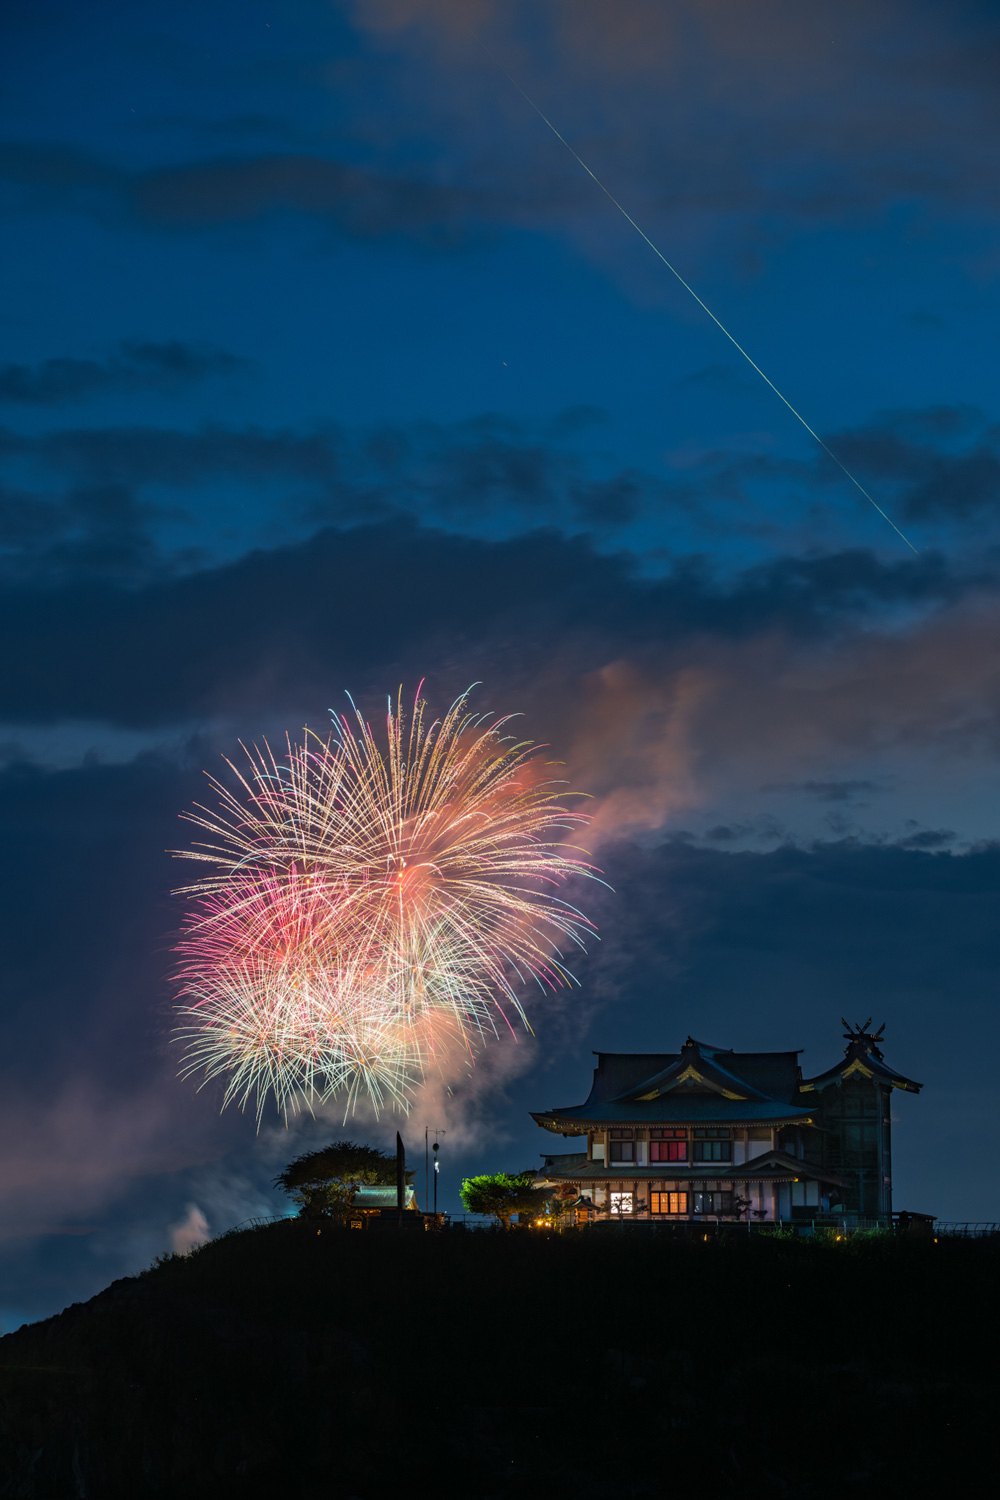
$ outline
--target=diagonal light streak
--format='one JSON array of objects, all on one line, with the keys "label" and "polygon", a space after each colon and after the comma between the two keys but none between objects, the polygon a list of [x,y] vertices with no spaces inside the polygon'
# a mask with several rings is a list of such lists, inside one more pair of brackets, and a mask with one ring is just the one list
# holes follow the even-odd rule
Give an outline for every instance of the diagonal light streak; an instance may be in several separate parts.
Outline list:
[{"label": "diagonal light streak", "polygon": [[677,280],[815,441],[834,462],[857,489],[915,554],[919,554],[919,550],[803,416],[759,366],[738,341],[581,157],[539,107],[509,73],[503,67],[499,69],[555,136]]}]

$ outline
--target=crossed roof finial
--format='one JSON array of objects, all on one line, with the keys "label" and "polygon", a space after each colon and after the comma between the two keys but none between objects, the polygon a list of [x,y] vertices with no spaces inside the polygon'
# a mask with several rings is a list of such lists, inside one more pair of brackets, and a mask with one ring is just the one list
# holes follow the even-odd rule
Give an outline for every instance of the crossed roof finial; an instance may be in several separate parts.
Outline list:
[{"label": "crossed roof finial", "polygon": [[853,1027],[842,1016],[842,1023],[845,1027],[844,1038],[849,1042],[866,1041],[875,1045],[882,1040],[886,1024],[884,1020],[875,1032],[868,1031],[871,1025],[871,1016],[863,1023],[856,1023]]}]

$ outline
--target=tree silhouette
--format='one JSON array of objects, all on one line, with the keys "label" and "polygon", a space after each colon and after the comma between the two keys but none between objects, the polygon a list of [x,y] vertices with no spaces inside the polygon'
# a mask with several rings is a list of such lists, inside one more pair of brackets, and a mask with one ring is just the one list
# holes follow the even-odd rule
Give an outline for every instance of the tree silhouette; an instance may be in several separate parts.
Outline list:
[{"label": "tree silhouette", "polygon": [[477,1176],[463,1181],[459,1194],[467,1212],[492,1216],[507,1230],[510,1226],[510,1219],[514,1214],[532,1217],[546,1210],[548,1196],[547,1191],[537,1188],[534,1174],[524,1173],[514,1175],[501,1172]]},{"label": "tree silhouette", "polygon": [[[297,1203],[304,1217],[339,1215],[347,1213],[356,1189],[361,1186],[396,1184],[396,1156],[371,1146],[343,1140],[297,1157],[274,1180],[274,1184],[285,1191]],[[407,1181],[413,1177],[407,1172]]]}]

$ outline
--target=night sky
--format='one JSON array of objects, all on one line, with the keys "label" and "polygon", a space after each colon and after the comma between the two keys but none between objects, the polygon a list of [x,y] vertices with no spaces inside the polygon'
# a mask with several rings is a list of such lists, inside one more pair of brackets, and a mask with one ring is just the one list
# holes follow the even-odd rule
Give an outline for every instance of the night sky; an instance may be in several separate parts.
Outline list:
[{"label": "night sky", "polygon": [[[887,1021],[885,1058],[926,1090],[895,1099],[895,1205],[959,1219],[997,1218],[998,897],[1000,893],[1000,451],[999,18],[995,4],[932,0],[529,0],[215,0],[6,0],[0,159],[6,258],[0,298],[2,603],[3,1045],[0,1055],[0,1328],[48,1314],[143,1266],[203,1220],[211,1233],[283,1207],[269,1180],[292,1155],[344,1133],[336,1112],[317,1122],[220,1114],[220,1090],[177,1080],[169,979],[186,808],[239,741],[320,725],[349,689],[369,712],[423,677],[437,710],[474,681],[477,706],[515,712],[595,801],[591,846],[614,891],[578,892],[602,930],[569,995],[528,1000],[535,1036],[486,1049],[473,1076],[431,1084],[402,1128],[422,1178],[424,1126],[444,1128],[442,1196],[453,1209],[463,1173],[534,1165],[554,1143],[527,1115],[587,1095],[594,1051],[675,1050],[687,1035],[742,1050],[802,1048],[807,1074],[841,1056],[841,1019]],[[504,73],[512,75],[914,544],[913,552],[824,454],[561,146]],[[359,1119],[345,1132],[387,1144],[400,1121]]]}]

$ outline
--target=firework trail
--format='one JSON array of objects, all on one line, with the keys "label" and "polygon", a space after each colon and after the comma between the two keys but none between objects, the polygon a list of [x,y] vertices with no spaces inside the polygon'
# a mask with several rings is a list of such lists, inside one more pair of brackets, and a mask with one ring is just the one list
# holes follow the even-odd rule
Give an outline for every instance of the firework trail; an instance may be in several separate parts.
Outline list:
[{"label": "firework trail", "polygon": [[578,850],[562,840],[587,817],[561,804],[561,787],[533,744],[506,733],[511,719],[471,713],[464,693],[440,720],[428,721],[419,692],[411,714],[389,701],[383,745],[360,714],[336,716],[328,739],[307,731],[302,744],[286,740],[284,757],[254,746],[230,787],[210,778],[216,802],[183,815],[201,831],[201,840],[181,855],[203,865],[201,877],[182,891],[192,899],[178,946],[182,1072],[229,1078],[223,1103],[254,1104],[259,1118],[269,1095],[283,1112],[339,1097],[348,1113],[360,1101],[403,1109],[426,1070],[461,1046],[470,1055],[480,1037],[524,1016],[518,990],[528,977],[549,988],[573,982],[562,955],[564,945],[580,947],[592,924],[557,893],[569,876],[597,874]]}]

